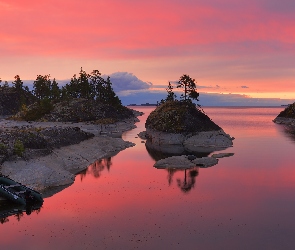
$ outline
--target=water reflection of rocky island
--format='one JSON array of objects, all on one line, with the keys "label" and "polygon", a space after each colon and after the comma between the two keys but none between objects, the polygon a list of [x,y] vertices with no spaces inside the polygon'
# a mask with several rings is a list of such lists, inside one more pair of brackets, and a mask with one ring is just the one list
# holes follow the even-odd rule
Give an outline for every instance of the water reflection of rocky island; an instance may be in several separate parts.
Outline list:
[{"label": "water reflection of rocky island", "polygon": [[172,156],[158,160],[154,165],[155,168],[160,169],[165,169],[168,173],[168,178],[167,176],[169,187],[172,183],[173,179],[173,175],[177,172],[184,172],[184,176],[183,180],[179,179],[180,178],[176,179],[178,187],[185,193],[189,192],[193,188],[195,184],[196,178],[199,174],[199,168],[207,168],[218,164],[219,159],[225,157],[229,157],[234,155],[234,153],[220,153],[218,154],[214,154],[209,157],[198,157],[194,155],[190,155]]}]

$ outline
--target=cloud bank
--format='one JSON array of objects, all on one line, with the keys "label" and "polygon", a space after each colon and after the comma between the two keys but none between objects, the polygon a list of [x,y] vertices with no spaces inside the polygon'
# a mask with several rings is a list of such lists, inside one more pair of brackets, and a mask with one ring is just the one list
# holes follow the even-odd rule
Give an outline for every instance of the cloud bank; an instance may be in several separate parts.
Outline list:
[{"label": "cloud bank", "polygon": [[[151,86],[152,88],[152,83],[149,82],[145,82],[139,79],[134,75],[132,73],[124,72],[116,72],[109,75],[113,88],[115,92],[119,91],[136,90],[149,89]],[[105,75],[102,76],[106,79],[108,77]]]}]

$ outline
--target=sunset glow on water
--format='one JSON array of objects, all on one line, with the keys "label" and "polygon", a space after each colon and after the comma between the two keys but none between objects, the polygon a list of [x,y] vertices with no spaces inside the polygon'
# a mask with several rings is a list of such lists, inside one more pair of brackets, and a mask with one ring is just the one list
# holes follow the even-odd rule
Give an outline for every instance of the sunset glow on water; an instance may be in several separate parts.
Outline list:
[{"label": "sunset glow on water", "polygon": [[[295,227],[294,213],[295,209],[295,178],[294,161],[295,137],[281,125],[274,124],[272,121],[283,108],[203,108],[209,117],[235,138],[233,147],[221,152],[235,153],[230,157],[220,159],[218,165],[208,168],[197,168],[185,171],[177,171],[159,170],[153,167],[155,161],[148,153],[142,140],[136,137],[139,132],[143,131],[146,117],[153,108],[147,107],[133,107],[145,113],[137,124],[138,128],[125,133],[122,139],[135,142],[136,146],[125,150],[113,157],[93,164],[85,171],[77,176],[74,184],[60,192],[44,200],[43,206],[39,212],[33,212],[29,216],[25,214],[19,220],[14,216],[10,216],[8,221],[0,225],[0,241],[1,249],[169,249],[293,249],[295,242],[293,235]],[[192,182],[191,189],[185,193],[181,188],[185,180]]]}]

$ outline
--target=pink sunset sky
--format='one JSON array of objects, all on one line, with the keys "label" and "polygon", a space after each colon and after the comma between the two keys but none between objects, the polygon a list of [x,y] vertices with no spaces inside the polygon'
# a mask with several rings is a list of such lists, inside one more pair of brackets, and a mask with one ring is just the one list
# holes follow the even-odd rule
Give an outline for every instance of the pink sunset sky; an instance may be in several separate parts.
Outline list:
[{"label": "pink sunset sky", "polygon": [[[89,73],[94,69],[98,69],[102,74],[120,76],[133,76],[142,83],[146,83],[149,92],[160,90],[162,86],[167,86],[168,81],[177,81],[182,74],[188,74],[197,81],[198,91],[207,95],[229,94],[246,98],[280,98],[295,101],[295,0],[289,0],[157,0],[82,0],[0,0],[0,79],[11,81],[17,73],[24,80],[35,80],[37,75],[50,74],[52,78],[60,80],[68,79],[79,72],[81,67]],[[130,83],[126,83],[126,92]]]}]

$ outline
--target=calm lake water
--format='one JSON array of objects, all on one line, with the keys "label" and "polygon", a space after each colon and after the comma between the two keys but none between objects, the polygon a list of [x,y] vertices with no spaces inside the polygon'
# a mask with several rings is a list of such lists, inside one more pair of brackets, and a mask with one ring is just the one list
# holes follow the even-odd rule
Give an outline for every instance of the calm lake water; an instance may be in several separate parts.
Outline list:
[{"label": "calm lake water", "polygon": [[159,170],[153,167],[155,161],[137,135],[143,129],[147,115],[154,109],[149,107],[136,107],[137,110],[145,112],[137,128],[124,134],[123,139],[135,142],[136,146],[125,150],[110,159],[105,159],[92,165],[84,172],[78,175],[73,185],[45,200],[42,208],[28,215],[8,217],[8,221],[0,225],[0,249],[220,249],[295,249],[295,133],[271,122],[283,108],[204,108],[205,112],[228,133],[235,138],[233,147],[221,151],[235,154],[230,157],[220,159],[218,165],[208,168],[197,168],[185,171]]}]

